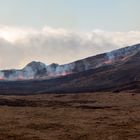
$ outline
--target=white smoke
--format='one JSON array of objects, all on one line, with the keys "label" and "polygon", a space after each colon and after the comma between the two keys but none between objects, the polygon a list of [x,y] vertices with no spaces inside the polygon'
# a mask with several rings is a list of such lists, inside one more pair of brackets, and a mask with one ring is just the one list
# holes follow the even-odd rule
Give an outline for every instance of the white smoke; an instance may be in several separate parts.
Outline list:
[{"label": "white smoke", "polygon": [[56,75],[65,75],[63,76],[70,74],[71,74],[75,67],[75,63],[73,63],[69,64],[63,65],[56,67],[56,72],[55,70]]},{"label": "white smoke", "polygon": [[35,76],[35,69],[34,71],[31,67],[27,66],[26,67],[26,68],[23,72],[23,77],[26,79],[33,79]]},{"label": "white smoke", "polygon": [[35,73],[36,75],[36,70],[33,70],[31,67],[27,66],[25,67],[27,68],[20,70],[12,70],[8,71],[10,70],[4,71],[0,71],[0,81],[3,80],[15,81],[16,80],[30,80],[36,78],[35,75],[36,77]]},{"label": "white smoke", "polygon": [[[57,29],[51,28],[47,26],[40,30],[28,28],[21,28],[4,26],[0,26],[0,69],[15,68],[21,68],[28,63],[34,60],[37,61],[41,61],[48,64],[55,62],[56,63],[62,64],[67,63],[83,58],[90,56],[108,51],[126,46],[135,44],[140,43],[140,31],[120,32],[110,32],[99,30],[94,30],[90,32],[81,32],[71,31],[63,29]],[[60,70],[58,69],[58,74]]]},{"label": "white smoke", "polygon": [[0,71],[0,80],[4,80],[5,77],[3,72]]}]

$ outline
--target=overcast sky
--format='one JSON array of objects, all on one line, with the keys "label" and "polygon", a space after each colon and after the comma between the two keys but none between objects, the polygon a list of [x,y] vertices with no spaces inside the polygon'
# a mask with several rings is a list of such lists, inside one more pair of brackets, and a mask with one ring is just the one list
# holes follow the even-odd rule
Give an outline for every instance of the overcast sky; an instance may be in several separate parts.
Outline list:
[{"label": "overcast sky", "polygon": [[139,16],[140,10],[140,0],[0,0],[0,65],[0,69],[15,68],[21,68],[28,63],[33,60],[37,61],[41,61],[47,64],[54,62],[62,64],[66,63],[100,53],[122,47],[126,45],[131,45],[136,43],[140,43],[140,20]]},{"label": "overcast sky", "polygon": [[139,30],[140,28],[140,20],[139,16],[140,10],[140,0],[0,0],[0,23],[2,24],[18,26],[31,26],[39,28],[46,25],[46,24],[53,27],[73,29],[80,30],[89,31],[94,29],[97,28],[104,30],[115,31],[122,31]]}]

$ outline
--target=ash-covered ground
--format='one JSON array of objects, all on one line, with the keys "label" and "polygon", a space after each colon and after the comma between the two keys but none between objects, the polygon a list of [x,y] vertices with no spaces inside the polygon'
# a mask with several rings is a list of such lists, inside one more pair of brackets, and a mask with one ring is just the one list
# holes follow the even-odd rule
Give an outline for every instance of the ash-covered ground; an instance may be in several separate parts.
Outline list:
[{"label": "ash-covered ground", "polygon": [[40,95],[18,96],[10,96],[0,95],[0,140],[139,140],[140,128],[140,93],[124,93],[102,93],[62,94],[44,94]]}]

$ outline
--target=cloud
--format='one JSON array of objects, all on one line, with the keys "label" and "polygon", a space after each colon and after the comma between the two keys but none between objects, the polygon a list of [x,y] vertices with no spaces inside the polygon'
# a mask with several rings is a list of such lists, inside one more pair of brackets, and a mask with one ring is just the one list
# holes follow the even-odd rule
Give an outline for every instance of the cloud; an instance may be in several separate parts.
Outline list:
[{"label": "cloud", "polygon": [[40,29],[26,28],[20,27],[16,27],[2,26],[1,24],[0,29],[0,69],[15,68],[21,68],[25,65],[31,61],[35,60],[36,61],[41,61],[47,64],[53,63],[53,62],[61,64],[70,62],[83,58],[90,56],[108,51],[122,47],[135,44],[140,43],[140,31],[120,32],[110,32],[101,30],[97,30],[97,29],[90,32],[81,32],[71,31],[63,29],[56,29],[46,26],[44,28]]}]

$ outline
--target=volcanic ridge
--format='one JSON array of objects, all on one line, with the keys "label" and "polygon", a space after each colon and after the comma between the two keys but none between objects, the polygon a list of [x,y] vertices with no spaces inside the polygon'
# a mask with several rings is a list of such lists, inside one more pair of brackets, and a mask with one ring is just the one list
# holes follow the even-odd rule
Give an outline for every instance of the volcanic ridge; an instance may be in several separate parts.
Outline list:
[{"label": "volcanic ridge", "polygon": [[61,65],[54,63],[50,65],[47,65],[41,62],[36,62],[34,61],[26,65],[23,69],[17,70],[4,70],[0,71],[0,94],[27,94],[50,93],[70,93],[87,92],[108,91],[119,92],[123,91],[140,92],[140,44],[135,44],[137,45],[130,46],[105,53],[90,57],[70,63],[69,64]]}]

